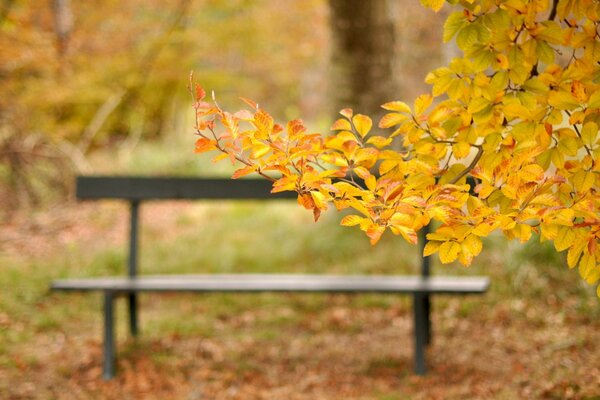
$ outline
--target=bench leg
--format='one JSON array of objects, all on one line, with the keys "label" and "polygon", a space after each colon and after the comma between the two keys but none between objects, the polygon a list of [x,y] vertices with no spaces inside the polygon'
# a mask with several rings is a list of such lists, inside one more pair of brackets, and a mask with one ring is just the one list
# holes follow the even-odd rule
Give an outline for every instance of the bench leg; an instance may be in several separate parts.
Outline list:
[{"label": "bench leg", "polygon": [[425,341],[426,345],[430,345],[432,341],[431,317],[431,298],[428,294],[423,297],[424,308],[425,314]]},{"label": "bench leg", "polygon": [[424,375],[426,372],[425,355],[427,336],[427,313],[424,299],[426,296],[422,294],[416,293],[413,297],[414,323],[414,343],[415,347],[414,356],[414,372],[418,375]]},{"label": "bench leg", "polygon": [[114,294],[107,290],[104,294],[104,331],[103,354],[103,378],[106,380],[112,379],[115,375],[115,357],[116,353],[115,349],[114,320]]},{"label": "bench leg", "polygon": [[137,306],[137,296],[135,293],[131,293],[128,295],[129,315],[129,324],[130,334],[134,337],[138,336],[139,330]]}]

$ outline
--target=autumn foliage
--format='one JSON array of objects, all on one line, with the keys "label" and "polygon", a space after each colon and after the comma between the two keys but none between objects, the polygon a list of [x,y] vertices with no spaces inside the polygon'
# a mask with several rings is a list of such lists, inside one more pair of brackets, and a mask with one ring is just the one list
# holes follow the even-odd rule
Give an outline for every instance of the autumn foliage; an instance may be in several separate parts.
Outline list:
[{"label": "autumn foliage", "polygon": [[[444,26],[444,41],[455,40],[464,55],[429,73],[426,78],[432,92],[419,96],[412,105],[396,100],[382,105],[386,112],[375,130],[370,117],[345,108],[327,136],[310,132],[299,119],[280,126],[264,109],[244,98],[249,108],[233,113],[222,110],[214,98],[208,103],[203,89],[196,85],[193,91],[197,122],[196,152],[221,151],[215,160],[226,159],[242,164],[232,178],[257,173],[273,181],[273,192],[297,191],[299,204],[314,212],[315,219],[331,204],[339,210],[349,208],[356,212],[342,218],[341,225],[360,227],[374,245],[387,229],[414,244],[419,230],[434,220],[437,227],[429,236],[424,255],[437,253],[444,264],[457,260],[466,266],[482,251],[482,238],[499,229],[509,239],[529,240],[534,232],[543,240],[553,240],[556,251],[566,251],[568,266],[577,267],[583,279],[592,285],[600,279],[600,160],[599,126],[600,117],[600,2],[591,0],[449,0],[461,8],[450,14]],[[422,0],[423,4],[439,11],[444,0]],[[475,184],[467,184],[468,176]]]}]

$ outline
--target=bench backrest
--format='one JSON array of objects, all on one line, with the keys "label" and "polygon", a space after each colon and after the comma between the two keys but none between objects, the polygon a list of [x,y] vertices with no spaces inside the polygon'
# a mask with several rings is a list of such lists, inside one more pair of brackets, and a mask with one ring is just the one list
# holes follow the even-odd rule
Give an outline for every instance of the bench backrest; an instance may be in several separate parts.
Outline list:
[{"label": "bench backrest", "polygon": [[[131,278],[137,275],[138,265],[138,230],[139,206],[142,201],[151,200],[171,200],[175,199],[188,200],[268,200],[297,199],[297,193],[293,192],[270,193],[272,185],[268,180],[261,178],[232,180],[228,178],[167,177],[96,176],[78,176],[76,182],[76,197],[80,200],[119,199],[130,201],[130,228],[128,270],[128,274]],[[426,277],[430,275],[430,266],[429,257],[423,257],[421,265],[421,276]],[[425,227],[420,233],[420,247],[422,252],[428,227]]]},{"label": "bench backrest", "polygon": [[131,201],[184,199],[193,200],[203,199],[260,200],[297,199],[297,194],[293,192],[270,193],[272,183],[265,179],[244,179],[234,180],[227,178],[160,177],[129,177],[107,176],[79,176],[76,182],[76,198],[83,200],[106,199],[122,199]]}]

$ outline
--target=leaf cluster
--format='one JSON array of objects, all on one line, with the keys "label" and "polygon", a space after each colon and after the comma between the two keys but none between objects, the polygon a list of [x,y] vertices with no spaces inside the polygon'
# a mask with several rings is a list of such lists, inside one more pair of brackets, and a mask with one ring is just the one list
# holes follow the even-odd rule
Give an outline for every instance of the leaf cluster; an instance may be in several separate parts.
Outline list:
[{"label": "leaf cluster", "polygon": [[[482,239],[498,229],[509,239],[529,240],[534,232],[543,240],[553,240],[556,251],[566,251],[568,266],[577,267],[583,279],[594,285],[600,278],[600,198],[598,194],[600,167],[600,144],[598,134],[600,122],[600,3],[592,0],[451,0],[460,10],[449,15],[444,27],[444,41],[455,40],[463,55],[426,76],[432,92],[419,96],[412,105],[397,100],[383,105],[386,113],[377,126],[388,134],[376,133],[369,117],[344,108],[327,137],[309,132],[299,119],[280,126],[263,110],[249,101],[250,109],[230,114],[214,103],[205,102],[202,88],[194,95],[197,113],[198,151],[220,150],[224,157],[244,164],[233,176],[237,178],[254,171],[274,181],[273,191],[297,190],[299,203],[314,212],[315,218],[332,203],[338,209],[351,208],[357,212],[342,219],[342,225],[360,227],[375,244],[387,229],[415,244],[417,231],[434,220],[438,228],[428,235],[424,255],[437,253],[444,264],[457,260],[467,266],[482,251]],[[425,5],[439,11],[444,2],[437,0],[422,0]],[[467,177],[473,178],[474,186],[467,184]]]}]

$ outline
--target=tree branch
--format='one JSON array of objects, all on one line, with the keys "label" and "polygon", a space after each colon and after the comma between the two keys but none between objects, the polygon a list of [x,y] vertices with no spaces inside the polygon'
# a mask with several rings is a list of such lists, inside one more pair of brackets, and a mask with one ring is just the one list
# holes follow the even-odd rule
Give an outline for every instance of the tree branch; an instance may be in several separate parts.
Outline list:
[{"label": "tree branch", "polygon": [[479,147],[476,155],[469,165],[459,174],[448,183],[451,184],[455,184],[461,179],[469,173],[476,165],[482,156],[483,154],[483,148]]}]

